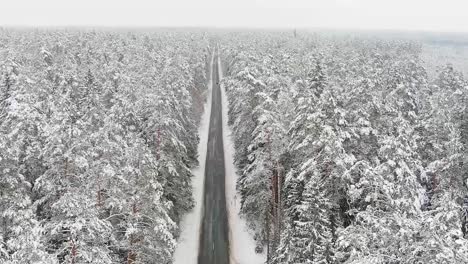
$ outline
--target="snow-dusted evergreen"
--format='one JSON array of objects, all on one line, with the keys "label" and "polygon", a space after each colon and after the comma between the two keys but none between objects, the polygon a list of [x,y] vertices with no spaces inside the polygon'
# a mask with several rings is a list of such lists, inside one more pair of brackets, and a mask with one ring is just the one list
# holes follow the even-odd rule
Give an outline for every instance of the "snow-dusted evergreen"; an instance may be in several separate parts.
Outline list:
[{"label": "snow-dusted evergreen", "polygon": [[21,263],[172,263],[180,217],[193,206],[190,168],[196,163],[197,125],[202,109],[206,87],[206,73],[210,53],[208,40],[201,34],[189,33],[111,33],[106,31],[40,30],[13,30],[5,29],[0,31],[0,262],[6,264]]},{"label": "snow-dusted evergreen", "polygon": [[[143,263],[172,264],[182,216],[193,208],[191,170],[197,165],[198,127],[207,90],[207,76],[214,44],[219,45],[223,71],[222,87],[228,100],[229,128],[225,127],[226,162],[231,162],[231,138],[234,144],[236,173],[227,163],[227,186],[230,219],[237,219],[237,199],[240,195],[240,213],[254,235],[256,252],[266,252],[268,264],[320,264],[335,263],[358,264],[468,263],[468,82],[456,66],[443,64],[424,53],[428,46],[407,40],[298,32],[218,32],[214,33],[149,31],[0,29],[0,263],[11,264],[34,263],[48,264],[69,263]],[[246,241],[232,241],[232,259],[253,245],[242,228],[245,221],[231,222],[231,238]],[[197,181],[200,188],[204,173],[201,165]],[[232,188],[238,173],[237,194]]]},{"label": "snow-dusted evergreen", "polygon": [[[258,248],[268,245],[270,263],[468,263],[467,216],[467,177],[466,171],[468,140],[467,109],[468,83],[458,71],[451,66],[439,65],[439,72],[435,79],[429,78],[424,67],[421,44],[406,41],[369,39],[343,36],[339,37],[304,33],[296,37],[290,33],[256,33],[225,34],[222,42],[224,67],[226,77],[223,82],[229,97],[230,121],[236,146],[236,163],[241,177],[237,185],[242,197],[242,212],[256,235]],[[280,185],[281,199],[277,205],[272,196],[271,183],[278,168],[285,168]],[[274,212],[279,205],[282,210],[280,214]],[[279,227],[279,238],[274,235]],[[277,224],[273,218],[280,218]]]}]

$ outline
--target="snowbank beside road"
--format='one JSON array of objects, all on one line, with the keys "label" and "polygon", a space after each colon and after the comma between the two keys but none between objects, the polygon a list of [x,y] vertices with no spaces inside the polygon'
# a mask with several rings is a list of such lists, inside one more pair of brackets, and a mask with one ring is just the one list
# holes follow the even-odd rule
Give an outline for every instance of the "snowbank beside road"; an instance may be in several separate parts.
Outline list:
[{"label": "snowbank beside road", "polygon": [[[228,102],[224,87],[221,84],[222,106],[223,132],[224,154],[225,158],[226,196],[229,221],[230,235],[230,252],[231,264],[263,264],[266,260],[266,256],[263,254],[255,254],[255,242],[251,234],[249,232],[245,220],[241,218],[239,214],[240,210],[240,197],[237,193],[236,186],[237,178],[236,169],[234,163],[234,145],[231,136],[231,130],[228,124]],[[220,60],[218,56],[219,74],[222,79],[222,73]]]},{"label": "snowbank beside road", "polygon": [[200,121],[198,134],[200,138],[200,141],[198,145],[198,158],[199,166],[193,169],[192,172],[194,176],[192,179],[193,192],[195,203],[195,207],[187,214],[183,217],[180,224],[181,232],[176,250],[174,254],[174,264],[197,264],[198,256],[200,232],[203,198],[205,170],[209,126],[211,109],[212,77],[211,72],[213,68],[214,58],[214,53],[213,51],[210,67],[207,95],[206,101],[204,105],[204,111]]}]

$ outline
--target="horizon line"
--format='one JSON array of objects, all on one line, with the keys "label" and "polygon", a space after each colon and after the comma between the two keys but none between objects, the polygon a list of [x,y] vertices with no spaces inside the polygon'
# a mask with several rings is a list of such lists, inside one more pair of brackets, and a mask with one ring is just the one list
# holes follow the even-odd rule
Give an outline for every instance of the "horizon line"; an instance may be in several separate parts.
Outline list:
[{"label": "horizon line", "polygon": [[38,25],[28,24],[0,24],[0,28],[11,28],[34,29],[95,29],[187,29],[210,30],[230,30],[277,31],[297,30],[308,31],[326,31],[349,32],[372,32],[413,33],[451,34],[455,34],[468,35],[468,31],[461,30],[413,29],[389,28],[368,28],[346,27],[316,27],[300,26],[296,27],[290,26],[245,26],[225,25],[221,26],[205,25],[196,26],[192,25],[125,25],[121,24],[117,25],[103,25],[66,24],[52,24],[48,25],[42,24]]}]

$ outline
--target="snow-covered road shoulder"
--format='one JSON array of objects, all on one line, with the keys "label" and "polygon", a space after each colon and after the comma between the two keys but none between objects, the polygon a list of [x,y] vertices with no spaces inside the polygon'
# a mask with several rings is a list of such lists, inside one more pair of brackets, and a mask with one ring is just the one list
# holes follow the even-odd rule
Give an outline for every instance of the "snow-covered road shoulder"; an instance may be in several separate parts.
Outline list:
[{"label": "snow-covered road shoulder", "polygon": [[190,212],[183,217],[180,224],[181,234],[178,240],[177,248],[174,253],[174,264],[197,264],[199,246],[200,230],[202,214],[203,194],[207,148],[209,123],[210,122],[212,85],[212,76],[211,72],[214,61],[214,53],[213,51],[210,66],[210,70],[208,82],[207,97],[204,106],[204,111],[200,121],[198,133],[200,140],[198,147],[198,158],[199,166],[192,170],[193,175],[192,182],[195,205],[191,212]]},{"label": "snow-covered road shoulder", "polygon": [[[228,124],[228,102],[225,88],[221,83],[222,107],[223,131],[224,153],[225,158],[226,196],[229,221],[230,235],[230,256],[232,264],[261,264],[265,263],[266,257],[264,254],[255,254],[255,247],[256,244],[251,234],[249,232],[245,220],[241,218],[239,214],[240,210],[240,197],[237,193],[236,188],[236,183],[238,177],[234,163],[234,145],[231,136],[231,130]],[[221,80],[222,76],[222,66],[218,55],[219,75]]]}]

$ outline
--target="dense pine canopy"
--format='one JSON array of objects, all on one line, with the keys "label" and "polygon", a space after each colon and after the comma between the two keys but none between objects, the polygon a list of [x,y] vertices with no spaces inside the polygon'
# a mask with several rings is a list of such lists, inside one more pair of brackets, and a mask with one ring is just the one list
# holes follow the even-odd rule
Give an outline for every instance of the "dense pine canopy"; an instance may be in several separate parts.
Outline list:
[{"label": "dense pine canopy", "polygon": [[180,217],[193,206],[190,168],[196,165],[197,126],[206,89],[206,73],[209,57],[209,41],[202,34],[184,33],[119,33],[65,30],[61,31],[35,30],[20,31],[1,30],[0,38],[0,263],[6,263],[131,263],[172,263]]},{"label": "dense pine canopy", "polygon": [[[467,175],[465,171],[468,163],[467,119],[468,85],[461,73],[449,65],[439,65],[438,75],[433,78],[428,77],[421,56],[421,44],[415,42],[348,37],[335,37],[307,34],[257,33],[226,34],[222,39],[225,77],[223,84],[229,96],[229,115],[236,147],[236,163],[240,175],[238,189],[242,195],[242,212],[255,232],[259,246],[268,245],[269,260],[274,263],[468,263],[467,218]],[[278,206],[272,197],[272,182],[278,167],[284,168],[280,192],[282,199]],[[274,205],[283,209],[279,214],[274,212]],[[274,235],[278,225],[281,231]],[[279,224],[273,218],[281,218]]]},{"label": "dense pine canopy", "polygon": [[237,187],[242,205],[240,214],[245,218],[256,240],[256,251],[267,251],[269,264],[321,264],[332,263],[361,264],[468,263],[468,82],[457,68],[451,65],[439,65],[437,60],[425,61],[424,42],[374,37],[293,32],[251,32],[151,31],[0,29],[0,263],[11,264],[36,263],[46,264],[67,263],[143,263],[172,264],[182,217],[193,208],[191,169],[197,166],[198,126],[208,88],[208,75],[214,47],[218,45],[224,78],[220,81],[228,96],[229,122],[235,147],[235,163],[239,177]]}]

